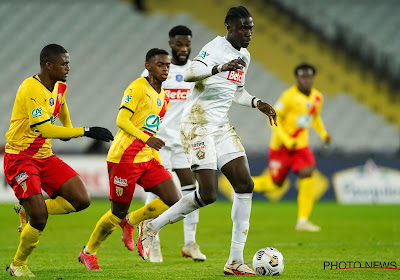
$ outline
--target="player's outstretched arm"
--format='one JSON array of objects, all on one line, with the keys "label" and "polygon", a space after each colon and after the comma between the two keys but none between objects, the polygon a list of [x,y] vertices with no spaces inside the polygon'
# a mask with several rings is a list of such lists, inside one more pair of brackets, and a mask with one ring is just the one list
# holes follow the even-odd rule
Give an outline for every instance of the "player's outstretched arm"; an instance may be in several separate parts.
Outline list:
[{"label": "player's outstretched arm", "polygon": [[76,128],[68,127],[62,127],[54,125],[51,125],[49,121],[45,122],[34,126],[41,134],[43,138],[55,138],[62,139],[75,138],[85,136],[95,139],[102,140],[108,142],[114,140],[112,133],[108,129],[100,127],[92,127],[86,128],[80,127]]},{"label": "player's outstretched arm", "polygon": [[224,71],[238,71],[243,69],[247,64],[241,59],[235,59],[225,64],[210,66],[207,65],[201,61],[194,60],[186,71],[183,79],[187,82],[196,82],[217,74]]},{"label": "player's outstretched arm", "polygon": [[[69,112],[66,101],[62,106],[58,117],[64,127],[73,127],[70,117]],[[67,138],[63,139],[59,139],[63,141],[68,141],[72,138]]]},{"label": "player's outstretched arm", "polygon": [[58,117],[64,127],[70,127],[72,128],[73,126],[71,121],[69,112],[68,107],[66,102],[63,104],[62,104],[60,112]]},{"label": "player's outstretched arm", "polygon": [[250,107],[257,108],[262,112],[268,116],[271,125],[272,127],[273,123],[277,126],[277,115],[275,111],[272,106],[251,95],[245,90],[243,86],[241,86],[236,90],[233,101],[241,105]]},{"label": "player's outstretched arm", "polygon": [[325,144],[329,144],[331,142],[331,138],[327,131],[326,130],[324,124],[320,115],[318,114],[316,115],[315,115],[312,121],[312,124],[315,130],[323,141],[324,141]]},{"label": "player's outstretched arm", "polygon": [[164,141],[160,139],[146,134],[134,125],[130,120],[130,119],[134,113],[126,108],[122,107],[121,106],[116,122],[117,126],[123,130],[127,133],[141,140],[149,146],[154,149],[158,151],[160,149],[165,145]]},{"label": "player's outstretched arm", "polygon": [[116,121],[116,125],[127,133],[141,140],[142,140],[145,144],[150,137],[150,136],[146,134],[134,125],[130,120],[134,113],[130,110],[124,107],[121,107],[118,114]]}]

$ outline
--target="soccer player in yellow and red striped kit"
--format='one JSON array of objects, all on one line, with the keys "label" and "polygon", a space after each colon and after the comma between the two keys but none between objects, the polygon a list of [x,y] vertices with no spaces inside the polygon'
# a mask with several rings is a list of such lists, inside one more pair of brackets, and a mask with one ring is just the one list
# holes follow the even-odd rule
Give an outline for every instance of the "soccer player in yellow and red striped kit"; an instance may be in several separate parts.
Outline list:
[{"label": "soccer player in yellow and red striped kit", "polygon": [[[328,144],[330,141],[330,136],[325,128],[320,114],[323,103],[323,96],[319,91],[312,87],[313,79],[316,73],[315,67],[306,63],[302,63],[295,68],[294,72],[297,82],[297,84],[284,91],[276,103],[275,108],[278,118],[278,127],[273,126],[273,131],[270,143],[268,168],[269,170],[267,181],[269,185],[275,185],[275,188],[282,187],[290,169],[294,171],[299,178],[298,203],[298,218],[296,226],[296,230],[301,231],[308,231],[315,232],[320,231],[320,227],[310,222],[309,219],[314,203],[314,177],[313,172],[315,168],[315,160],[312,152],[308,145],[309,127],[312,126],[324,142]],[[257,180],[255,180],[255,190],[259,191],[260,186],[257,186]]]},{"label": "soccer player in yellow and red striped kit", "polygon": [[[13,189],[16,197],[24,208],[29,221],[23,227],[18,248],[12,263],[8,268],[12,276],[33,277],[34,275],[27,267],[27,259],[39,242],[40,237],[47,223],[48,214],[66,214],[83,210],[90,205],[90,200],[84,183],[78,174],[73,169],[51,152],[51,137],[66,140],[72,138],[84,136],[109,142],[113,140],[113,136],[109,130],[99,127],[84,128],[80,127],[74,128],[71,122],[65,96],[67,91],[66,80],[70,69],[69,64],[70,60],[68,52],[61,46],[56,44],[51,44],[44,47],[40,54],[40,73],[25,80],[20,86],[17,93],[11,117],[10,127],[5,136],[7,141],[4,157],[4,171],[7,182]],[[50,199],[43,199],[42,189],[49,195]],[[61,121],[63,127],[55,125],[57,118]]]},{"label": "soccer player in yellow and red striped kit", "polygon": [[[166,143],[155,135],[169,104],[169,99],[160,85],[167,79],[170,65],[170,59],[166,51],[157,48],[147,51],[145,67],[148,72],[148,76],[139,78],[132,82],[124,92],[116,122],[119,130],[108,152],[107,161],[109,177],[111,209],[101,217],[91,235],[87,244],[79,254],[79,260],[89,270],[101,270],[98,264],[96,253],[101,244],[115,229],[119,224],[122,228],[124,233],[124,242],[128,249],[133,250],[132,237],[133,226],[142,220],[156,217],[179,200],[180,195],[172,179],[172,175],[164,168],[159,157],[158,152]],[[128,214],[129,209],[136,183],[159,197],[140,209]],[[138,251],[143,249],[138,245]]]}]

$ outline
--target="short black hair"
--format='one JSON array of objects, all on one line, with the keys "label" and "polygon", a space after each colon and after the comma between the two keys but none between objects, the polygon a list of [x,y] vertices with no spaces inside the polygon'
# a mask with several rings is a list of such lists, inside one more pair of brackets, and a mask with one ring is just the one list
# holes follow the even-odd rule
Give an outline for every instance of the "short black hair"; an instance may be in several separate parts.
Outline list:
[{"label": "short black hair", "polygon": [[42,50],[40,54],[40,65],[43,66],[48,62],[53,62],[55,58],[61,54],[63,54],[68,53],[66,49],[63,47],[57,44],[48,44],[50,45],[46,45]]},{"label": "short black hair", "polygon": [[146,55],[146,62],[150,62],[151,58],[152,58],[157,55],[168,55],[170,54],[166,51],[162,49],[158,48],[153,48],[149,50]]},{"label": "short black hair", "polygon": [[178,25],[174,27],[169,31],[169,38],[172,38],[178,35],[185,35],[193,37],[192,36],[192,31],[187,27],[182,25]]},{"label": "short black hair", "polygon": [[297,76],[299,75],[299,70],[311,69],[313,73],[311,74],[316,75],[317,72],[315,67],[312,65],[308,63],[303,62],[303,63],[300,64],[295,67],[294,71],[294,75]]},{"label": "short black hair", "polygon": [[229,9],[225,18],[225,22],[224,20],[225,25],[228,25],[232,20],[244,18],[252,17],[249,11],[243,6],[237,6]]}]

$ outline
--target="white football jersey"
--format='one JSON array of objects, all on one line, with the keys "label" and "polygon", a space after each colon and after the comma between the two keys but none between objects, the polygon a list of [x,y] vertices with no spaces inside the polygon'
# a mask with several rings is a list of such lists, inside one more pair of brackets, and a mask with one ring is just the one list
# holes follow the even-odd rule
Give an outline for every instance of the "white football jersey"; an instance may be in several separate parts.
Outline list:
[{"label": "white football jersey", "polygon": [[[186,82],[182,79],[187,68],[189,68],[191,62],[189,59],[185,65],[175,65],[171,63],[167,80],[162,83],[162,87],[167,95],[170,99],[169,107],[159,127],[159,131],[157,132],[156,136],[164,141],[167,147],[172,147],[181,146],[180,129],[181,118],[187,98],[190,94],[192,83]],[[142,74],[143,77],[149,75],[146,69]]]},{"label": "white football jersey", "polygon": [[250,62],[250,55],[246,48],[243,48],[239,51],[233,47],[229,41],[224,37],[218,36],[216,38],[204,46],[192,63],[202,63],[208,66],[212,66],[224,64],[234,59],[240,58],[244,60],[246,64],[242,71],[224,71],[200,81],[194,83],[193,89],[185,106],[182,117],[182,122],[202,124],[206,124],[223,125],[229,122],[228,117],[228,112],[236,91],[239,86],[244,86],[246,73]]}]

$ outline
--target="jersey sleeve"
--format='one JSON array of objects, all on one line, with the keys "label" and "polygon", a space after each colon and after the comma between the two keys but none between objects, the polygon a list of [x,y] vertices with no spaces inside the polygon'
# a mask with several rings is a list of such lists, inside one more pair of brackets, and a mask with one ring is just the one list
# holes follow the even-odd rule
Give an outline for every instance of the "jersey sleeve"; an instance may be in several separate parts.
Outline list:
[{"label": "jersey sleeve", "polygon": [[132,113],[136,113],[135,112],[139,103],[142,99],[144,95],[144,91],[143,88],[130,85],[125,91],[121,102],[120,108],[125,108],[132,112]]},{"label": "jersey sleeve", "polygon": [[202,63],[209,67],[212,66],[216,65],[218,60],[216,59],[220,54],[217,49],[212,48],[211,44],[206,44],[199,53],[193,60],[193,61],[197,61]]},{"label": "jersey sleeve", "polygon": [[60,121],[64,127],[73,127],[72,124],[70,117],[68,108],[67,104],[64,99],[64,104],[63,102],[60,110],[59,117],[58,117]]},{"label": "jersey sleeve", "polygon": [[328,138],[328,133],[325,128],[323,121],[320,114],[322,110],[323,102],[323,97],[321,93],[319,96],[318,96],[320,100],[317,106],[315,115],[314,116],[312,120],[312,125],[317,133],[323,141],[326,141],[327,136]]},{"label": "jersey sleeve", "polygon": [[239,86],[242,87],[244,87],[246,78],[245,79],[247,72],[248,68],[249,70],[250,60],[250,53],[247,51],[246,51],[242,58],[245,62],[246,63],[246,67],[244,69],[245,75],[243,75]]},{"label": "jersey sleeve", "polygon": [[123,130],[127,133],[141,140],[142,140],[145,144],[150,137],[150,136],[146,134],[137,127],[130,121],[129,121],[133,113],[128,110],[120,110],[118,114],[116,122],[118,127]]},{"label": "jersey sleeve", "polygon": [[324,101],[323,95],[321,94],[318,95],[319,100],[316,113],[319,115],[321,113]]},{"label": "jersey sleeve", "polygon": [[31,127],[49,120],[49,115],[46,109],[45,100],[40,87],[36,86],[28,86],[20,89],[22,94],[23,100],[26,105],[26,109],[29,117],[29,124]]}]

